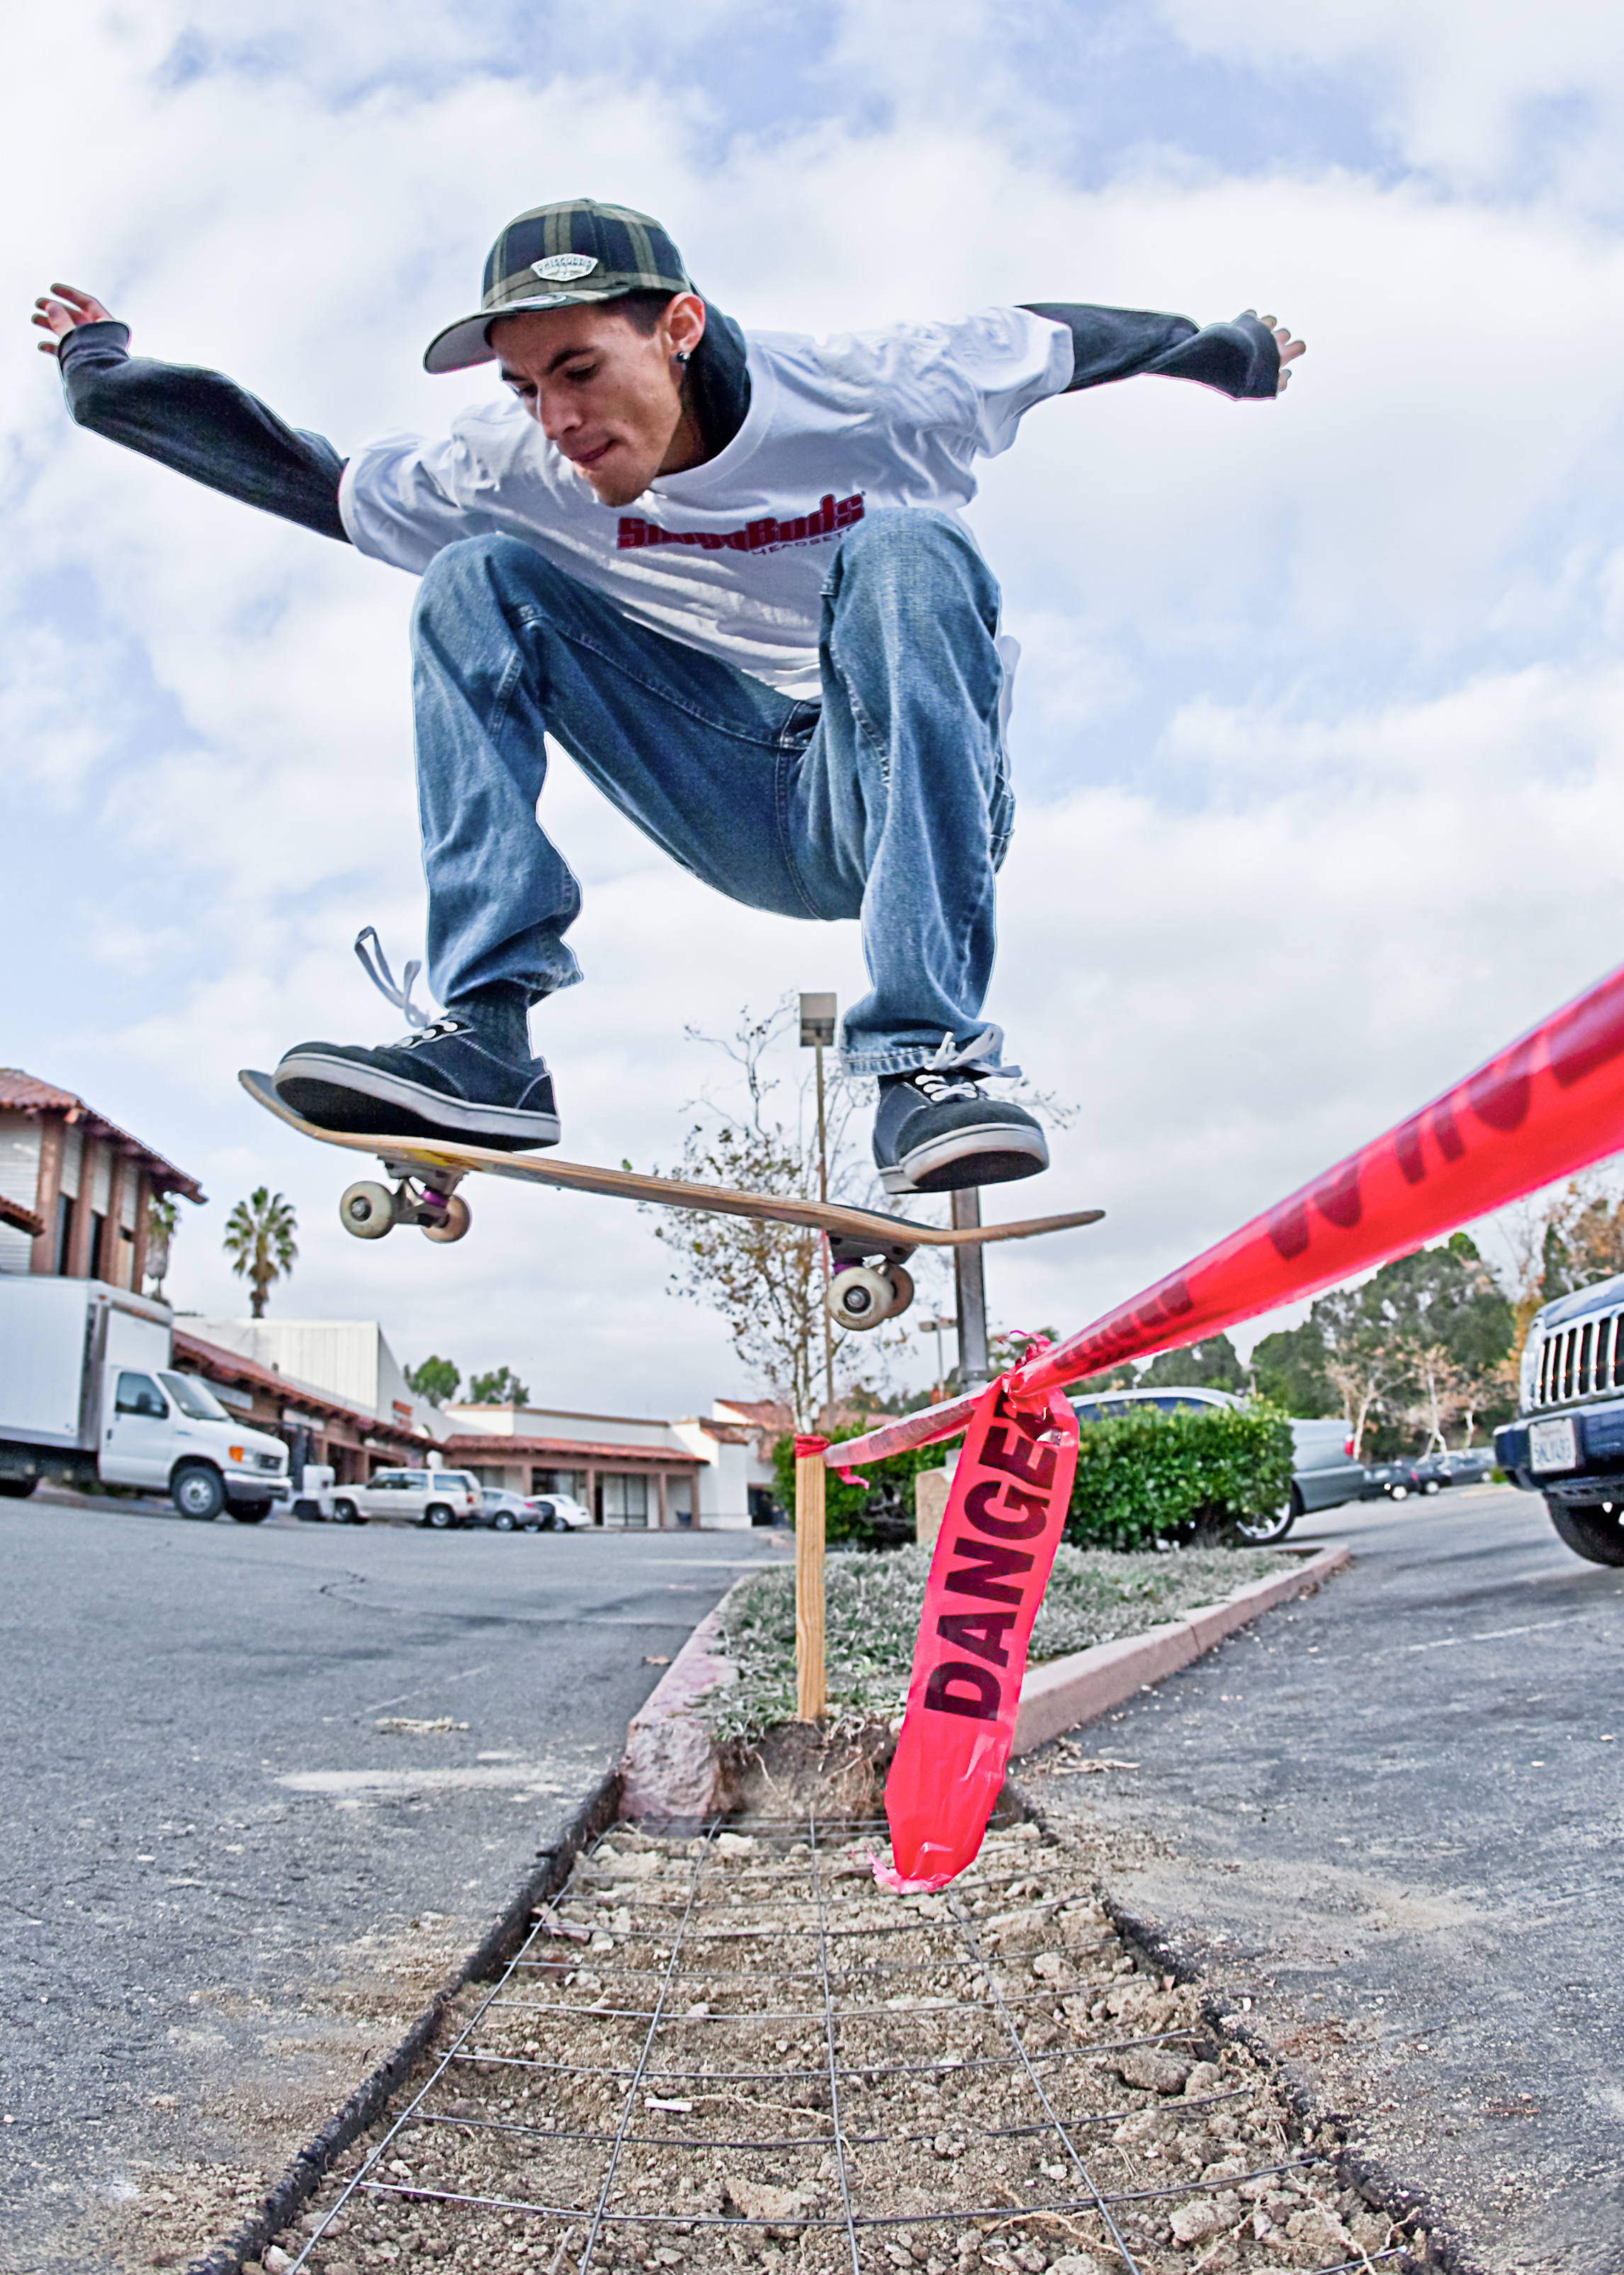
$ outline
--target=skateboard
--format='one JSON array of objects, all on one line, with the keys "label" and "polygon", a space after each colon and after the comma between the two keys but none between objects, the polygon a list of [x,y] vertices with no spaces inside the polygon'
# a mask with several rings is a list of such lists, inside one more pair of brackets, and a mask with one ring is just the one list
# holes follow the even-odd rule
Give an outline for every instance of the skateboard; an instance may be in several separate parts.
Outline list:
[{"label": "skateboard", "polygon": [[395,1187],[368,1179],[351,1184],[341,1197],[338,1213],[346,1231],[364,1240],[382,1237],[398,1223],[416,1224],[432,1242],[459,1241],[470,1228],[471,1209],[455,1188],[469,1175],[485,1173],[523,1182],[697,1212],[718,1213],[817,1230],[828,1239],[832,1274],[826,1303],[835,1323],[851,1331],[871,1328],[904,1311],[913,1299],[913,1283],[904,1266],[918,1247],[960,1247],[1028,1237],[1094,1224],[1105,1215],[1099,1208],[989,1226],[945,1229],[832,1203],[788,1199],[433,1138],[326,1130],[298,1115],[277,1096],[267,1074],[244,1069],[238,1081],[254,1101],[304,1137],[379,1159]]}]

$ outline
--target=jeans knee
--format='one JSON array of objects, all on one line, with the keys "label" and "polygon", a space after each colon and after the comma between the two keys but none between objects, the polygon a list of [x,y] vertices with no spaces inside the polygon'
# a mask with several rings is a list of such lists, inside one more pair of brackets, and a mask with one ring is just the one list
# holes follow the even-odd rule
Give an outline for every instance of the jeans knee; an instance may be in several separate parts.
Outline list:
[{"label": "jeans knee", "polygon": [[539,571],[545,575],[549,566],[543,556],[522,540],[499,532],[457,540],[442,548],[427,564],[420,577],[413,612],[413,630],[451,613],[460,616],[502,602],[518,586],[533,588]]},{"label": "jeans knee", "polygon": [[931,507],[889,507],[865,515],[842,539],[830,590],[838,592],[852,579],[886,579],[916,593],[925,587],[938,596],[949,590],[969,594],[984,613],[996,614],[999,599],[997,584],[970,534],[952,515]]}]

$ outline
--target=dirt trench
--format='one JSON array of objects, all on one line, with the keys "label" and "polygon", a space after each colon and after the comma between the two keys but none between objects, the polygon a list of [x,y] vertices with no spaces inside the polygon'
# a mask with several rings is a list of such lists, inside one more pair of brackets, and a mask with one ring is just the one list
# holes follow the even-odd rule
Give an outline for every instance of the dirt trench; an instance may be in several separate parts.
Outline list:
[{"label": "dirt trench", "polygon": [[418,2261],[585,2275],[1189,2275],[1265,2267],[1331,2270],[1414,2264],[1430,2250],[1344,2183],[1329,2128],[1306,2135],[1260,2056],[1217,2029],[1195,1985],[1179,1985],[1125,1944],[1099,1902],[1097,1856],[1029,1822],[991,1831],[977,1864],[942,1896],[897,1897],[874,1884],[869,1851],[881,1828],[753,1820],[688,1838],[617,1827],[587,1856],[498,1984],[465,1991],[438,2055],[370,2136],[346,2154],[250,2275],[366,2275]]}]

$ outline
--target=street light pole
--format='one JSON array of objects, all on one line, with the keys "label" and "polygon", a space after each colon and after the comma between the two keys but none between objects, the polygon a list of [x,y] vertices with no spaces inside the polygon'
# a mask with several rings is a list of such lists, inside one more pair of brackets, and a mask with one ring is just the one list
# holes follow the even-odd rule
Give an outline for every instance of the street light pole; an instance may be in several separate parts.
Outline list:
[{"label": "street light pole", "polygon": [[[980,1391],[991,1379],[987,1334],[983,1243],[974,1242],[954,1249],[961,1392]],[[978,1189],[971,1187],[951,1193],[951,1224],[955,1229],[978,1228],[981,1222]]]},{"label": "street light pole", "polygon": [[[836,997],[832,992],[800,994],[800,1045],[815,1048],[820,1190],[820,1201],[827,1204],[826,1107],[823,1055],[825,1046],[834,1044],[837,1009]],[[823,1314],[823,1324],[827,1426],[832,1428],[835,1395],[833,1364],[833,1325],[826,1304]],[[829,1282],[829,1255],[827,1236],[819,1236],[826,1297]]]}]

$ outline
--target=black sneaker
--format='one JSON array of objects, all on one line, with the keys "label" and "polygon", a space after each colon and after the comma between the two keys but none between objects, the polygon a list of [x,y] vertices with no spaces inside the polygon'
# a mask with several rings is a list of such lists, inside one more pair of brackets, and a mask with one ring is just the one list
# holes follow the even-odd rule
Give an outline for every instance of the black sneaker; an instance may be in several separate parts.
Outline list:
[{"label": "black sneaker", "polygon": [[507,1151],[555,1145],[562,1134],[550,1075],[543,1060],[508,1061],[467,1022],[448,1014],[396,1045],[371,1048],[311,1040],[284,1054],[272,1076],[273,1087],[293,1111],[322,1129],[355,1133],[452,1138]]},{"label": "black sneaker", "polygon": [[989,1066],[984,1054],[1001,1037],[992,1029],[962,1049],[947,1038],[935,1062],[906,1074],[881,1077],[872,1147],[883,1189],[888,1193],[937,1192],[1013,1181],[1038,1174],[1049,1166],[1045,1132],[1031,1114],[1018,1105],[986,1095],[981,1085],[991,1078],[1019,1072]]}]

